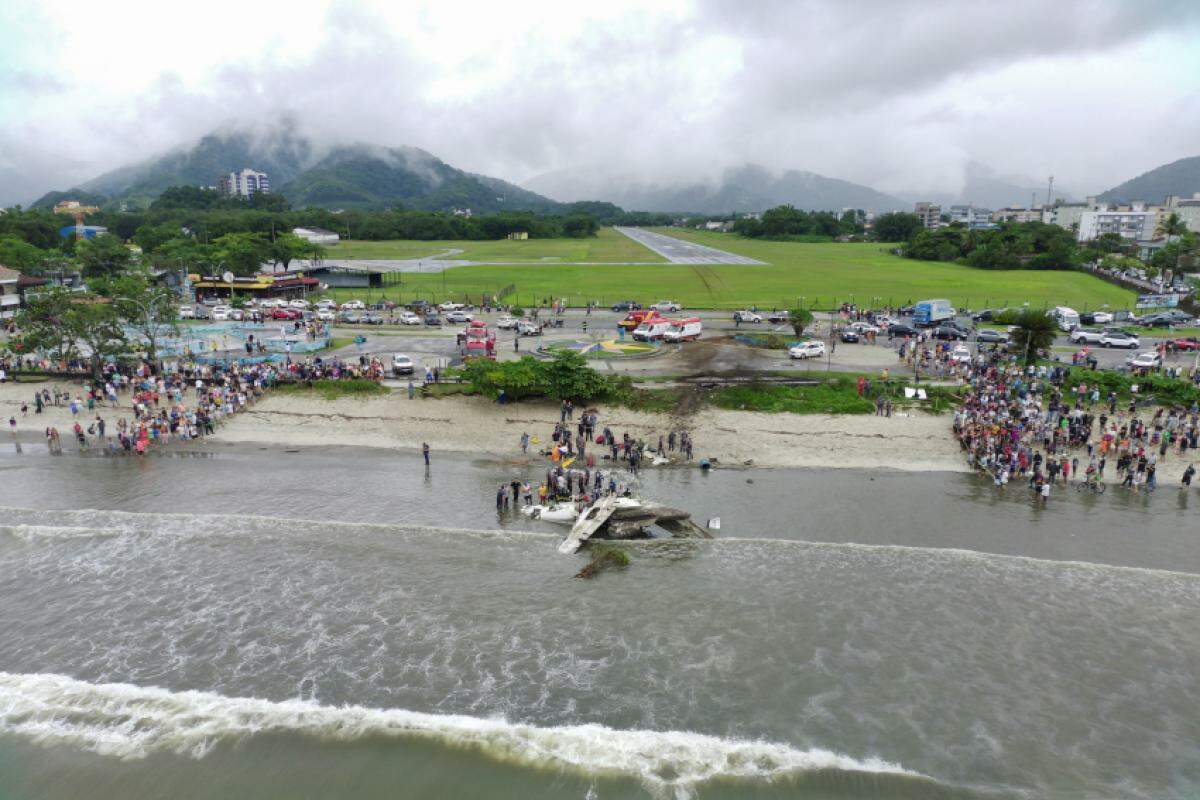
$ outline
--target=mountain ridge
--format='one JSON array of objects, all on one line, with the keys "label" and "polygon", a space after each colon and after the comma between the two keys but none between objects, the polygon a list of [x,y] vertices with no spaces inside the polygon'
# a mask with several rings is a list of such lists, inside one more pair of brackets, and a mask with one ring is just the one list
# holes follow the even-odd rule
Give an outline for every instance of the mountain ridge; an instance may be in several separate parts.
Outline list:
[{"label": "mountain ridge", "polygon": [[1097,196],[1100,202],[1119,202],[1142,201],[1160,204],[1169,194],[1191,199],[1193,194],[1200,191],[1200,156],[1191,156],[1164,164],[1119,184]]}]

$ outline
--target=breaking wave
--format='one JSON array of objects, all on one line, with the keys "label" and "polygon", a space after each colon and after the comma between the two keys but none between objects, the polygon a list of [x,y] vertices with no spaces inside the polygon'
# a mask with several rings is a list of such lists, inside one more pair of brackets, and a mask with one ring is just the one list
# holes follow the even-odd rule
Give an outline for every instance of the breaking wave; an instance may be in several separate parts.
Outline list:
[{"label": "breaking wave", "polygon": [[877,758],[858,759],[821,749],[799,750],[781,743],[732,740],[690,732],[617,730],[598,725],[542,727],[467,716],[430,714],[399,709],[324,706],[301,700],[280,702],[197,691],[175,692],[126,684],[93,684],[55,674],[16,674],[0,672],[0,732],[13,733],[46,745],[66,745],[121,759],[137,759],[163,751],[200,759],[218,745],[258,734],[291,733],[343,743],[370,737],[421,737],[452,746],[473,748],[490,758],[526,766],[575,770],[588,775],[632,776],[654,791],[687,796],[693,786],[712,780],[773,780],[817,772],[833,772],[930,781],[924,776]]},{"label": "breaking wave", "polygon": [[0,525],[0,533],[5,534],[26,542],[32,542],[49,539],[80,539],[113,537],[122,535],[123,531],[116,529],[73,526],[64,526],[20,524],[16,525]]}]

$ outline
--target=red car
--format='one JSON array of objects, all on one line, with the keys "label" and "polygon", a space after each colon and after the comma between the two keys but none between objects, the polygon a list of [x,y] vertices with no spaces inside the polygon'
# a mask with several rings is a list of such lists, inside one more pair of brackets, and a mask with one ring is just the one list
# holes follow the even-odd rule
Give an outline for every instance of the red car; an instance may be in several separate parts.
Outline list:
[{"label": "red car", "polygon": [[273,320],[297,320],[302,318],[302,314],[299,310],[287,308],[273,308],[270,315]]},{"label": "red car", "polygon": [[1189,337],[1185,338],[1178,338],[1166,341],[1166,348],[1171,351],[1191,351],[1200,350],[1200,340],[1195,337]]}]

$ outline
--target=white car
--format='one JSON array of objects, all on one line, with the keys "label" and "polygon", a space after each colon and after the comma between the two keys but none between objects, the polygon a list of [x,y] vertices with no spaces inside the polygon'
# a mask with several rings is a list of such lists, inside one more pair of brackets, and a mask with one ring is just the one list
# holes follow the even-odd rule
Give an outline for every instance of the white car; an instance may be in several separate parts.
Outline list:
[{"label": "white car", "polygon": [[216,306],[212,308],[212,318],[214,321],[223,320],[228,320],[231,318],[232,308],[228,306]]},{"label": "white car", "polygon": [[354,299],[341,304],[340,309],[343,310],[365,310],[366,306],[364,302],[360,300]]},{"label": "white car", "polygon": [[762,315],[748,310],[742,310],[733,312],[733,317],[735,321],[745,323],[762,323],[763,319]]},{"label": "white car", "polygon": [[678,303],[674,301],[668,301],[664,300],[654,304],[650,308],[664,313],[677,312],[682,310],[682,306]]},{"label": "white car", "polygon": [[1104,331],[1100,337],[1099,344],[1104,347],[1109,347],[1133,349],[1140,347],[1140,341],[1137,337],[1122,331]]},{"label": "white car", "polygon": [[180,319],[195,319],[195,310],[193,306],[189,305],[181,305],[179,308],[179,315]]},{"label": "white car", "polygon": [[823,356],[826,352],[825,343],[820,340],[811,340],[797,344],[788,350],[789,357],[793,359],[804,359]]},{"label": "white car", "polygon": [[1100,344],[1105,334],[1102,331],[1088,330],[1081,328],[1077,328],[1069,334],[1070,341],[1074,343]]},{"label": "white car", "polygon": [[415,365],[412,359],[407,355],[400,353],[395,353],[392,358],[392,370],[394,376],[407,375],[413,375],[415,370]]},{"label": "white car", "polygon": [[442,312],[458,311],[464,309],[465,305],[460,303],[456,303],[451,301],[447,301],[438,305],[438,309]]},{"label": "white car", "polygon": [[244,321],[246,314],[242,309],[234,308],[230,311],[229,318],[234,321]]},{"label": "white car", "polygon": [[1132,356],[1126,359],[1127,366],[1137,369],[1156,369],[1162,366],[1162,359],[1158,352],[1154,351],[1145,351]]},{"label": "white car", "polygon": [[1092,316],[1095,324],[1111,324],[1114,318],[1113,314],[1109,312],[1102,312],[1098,311],[1093,313]]},{"label": "white car", "polygon": [[518,320],[511,315],[505,314],[498,319],[496,324],[497,328],[504,330],[511,330],[517,328]]},{"label": "white car", "polygon": [[972,359],[971,353],[968,347],[961,345],[955,347],[950,356],[950,360],[954,363],[969,363]]},{"label": "white car", "polygon": [[531,321],[525,320],[520,320],[517,325],[517,331],[520,336],[540,336],[542,333],[541,327]]},{"label": "white car", "polygon": [[286,301],[279,299],[270,298],[259,301],[259,306],[262,308],[272,308],[281,307],[286,305]]},{"label": "white car", "polygon": [[327,298],[323,298],[316,303],[316,309],[325,309],[336,310],[338,304],[333,299]]},{"label": "white car", "polygon": [[422,320],[420,316],[411,311],[405,311],[400,315],[399,322],[403,325],[414,325],[418,326],[422,324]]},{"label": "white car", "polygon": [[323,321],[336,321],[336,315],[335,311],[329,308],[320,308],[316,313],[316,319]]},{"label": "white car", "polygon": [[858,321],[846,326],[850,329],[855,331],[861,335],[863,334],[872,333],[878,334],[881,329],[875,325],[864,321]]},{"label": "white car", "polygon": [[461,310],[452,310],[445,315],[445,320],[449,323],[468,323],[472,321],[473,316]]},{"label": "white car", "polygon": [[310,307],[310,303],[306,300],[302,299],[293,299],[288,303],[288,307],[299,310],[306,310]]}]

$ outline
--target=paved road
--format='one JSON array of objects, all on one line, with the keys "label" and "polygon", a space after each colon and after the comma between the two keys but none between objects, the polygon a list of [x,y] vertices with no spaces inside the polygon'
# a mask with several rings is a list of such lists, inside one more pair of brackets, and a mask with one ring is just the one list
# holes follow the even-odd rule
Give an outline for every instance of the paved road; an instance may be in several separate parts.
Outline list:
[{"label": "paved road", "polygon": [[672,263],[681,264],[726,264],[763,265],[763,262],[710,247],[686,241],[670,236],[637,228],[617,226],[616,230],[659,254]]}]

